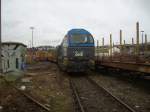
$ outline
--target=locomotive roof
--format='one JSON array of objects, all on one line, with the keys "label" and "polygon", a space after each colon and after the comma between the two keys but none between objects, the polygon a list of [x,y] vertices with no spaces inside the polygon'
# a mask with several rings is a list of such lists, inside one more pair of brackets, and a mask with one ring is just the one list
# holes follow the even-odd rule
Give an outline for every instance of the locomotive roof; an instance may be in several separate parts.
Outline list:
[{"label": "locomotive roof", "polygon": [[84,29],[72,29],[69,31],[68,32],[67,34],[69,35],[76,34],[90,34],[91,36],[91,33]]}]

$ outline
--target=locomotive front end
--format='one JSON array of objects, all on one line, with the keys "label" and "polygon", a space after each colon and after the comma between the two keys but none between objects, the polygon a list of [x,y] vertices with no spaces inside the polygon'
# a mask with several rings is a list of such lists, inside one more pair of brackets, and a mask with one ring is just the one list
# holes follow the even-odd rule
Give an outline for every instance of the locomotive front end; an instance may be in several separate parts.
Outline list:
[{"label": "locomotive front end", "polygon": [[83,72],[89,69],[94,69],[95,65],[95,59],[94,61],[95,56],[95,52],[94,41],[93,36],[87,31],[83,29],[73,29],[69,31],[68,32],[65,36],[61,44],[58,48],[58,64],[61,69],[68,72]]},{"label": "locomotive front end", "polygon": [[67,64],[68,70],[68,71],[79,72],[86,71],[88,69],[94,69],[95,64],[94,57],[95,52],[94,47],[94,40],[92,36],[89,32],[85,31],[81,31],[79,32],[71,33],[69,36],[69,44],[67,52],[68,62],[68,66]]}]

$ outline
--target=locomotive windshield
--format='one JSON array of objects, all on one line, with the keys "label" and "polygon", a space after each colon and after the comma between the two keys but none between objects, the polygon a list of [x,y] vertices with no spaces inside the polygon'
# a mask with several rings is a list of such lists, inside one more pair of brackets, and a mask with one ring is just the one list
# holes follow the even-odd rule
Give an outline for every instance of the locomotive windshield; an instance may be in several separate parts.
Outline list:
[{"label": "locomotive windshield", "polygon": [[81,44],[90,43],[94,43],[93,37],[90,35],[81,35],[77,34],[75,35],[71,35],[70,39],[70,43],[72,43],[79,44],[77,43]]}]

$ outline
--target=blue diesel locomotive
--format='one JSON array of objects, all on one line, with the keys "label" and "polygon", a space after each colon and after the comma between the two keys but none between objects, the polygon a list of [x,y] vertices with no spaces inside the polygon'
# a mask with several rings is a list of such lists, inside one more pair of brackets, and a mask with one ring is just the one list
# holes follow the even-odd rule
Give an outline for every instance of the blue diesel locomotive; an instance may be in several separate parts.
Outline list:
[{"label": "blue diesel locomotive", "polygon": [[68,32],[65,36],[60,46],[57,47],[57,61],[59,66],[63,71],[72,72],[83,72],[89,69],[94,69],[95,65],[95,54],[94,39],[90,32],[84,29],[73,29],[69,31]]}]

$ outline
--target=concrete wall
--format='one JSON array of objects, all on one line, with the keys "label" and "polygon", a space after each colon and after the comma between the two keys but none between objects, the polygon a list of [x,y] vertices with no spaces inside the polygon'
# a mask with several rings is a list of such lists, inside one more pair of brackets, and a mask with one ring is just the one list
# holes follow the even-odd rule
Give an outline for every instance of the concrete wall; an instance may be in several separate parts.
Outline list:
[{"label": "concrete wall", "polygon": [[2,44],[2,66],[4,74],[6,72],[15,71],[22,70],[22,64],[25,63],[25,59],[26,47],[22,45],[16,44],[12,43],[14,44],[8,44],[10,45],[6,44]]}]

